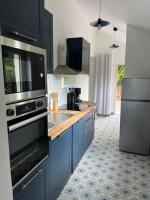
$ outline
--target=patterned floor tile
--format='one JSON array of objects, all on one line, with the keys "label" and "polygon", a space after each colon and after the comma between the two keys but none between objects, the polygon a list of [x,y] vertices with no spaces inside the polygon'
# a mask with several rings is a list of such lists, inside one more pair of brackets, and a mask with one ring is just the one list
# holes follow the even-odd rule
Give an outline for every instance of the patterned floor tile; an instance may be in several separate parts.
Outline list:
[{"label": "patterned floor tile", "polygon": [[118,114],[114,116],[104,118],[100,117],[96,117],[95,132],[95,137],[92,144],[87,151],[73,174],[64,189],[60,195],[58,199],[61,200],[150,200],[150,157],[138,155],[131,154],[119,151],[119,132],[120,118]]}]

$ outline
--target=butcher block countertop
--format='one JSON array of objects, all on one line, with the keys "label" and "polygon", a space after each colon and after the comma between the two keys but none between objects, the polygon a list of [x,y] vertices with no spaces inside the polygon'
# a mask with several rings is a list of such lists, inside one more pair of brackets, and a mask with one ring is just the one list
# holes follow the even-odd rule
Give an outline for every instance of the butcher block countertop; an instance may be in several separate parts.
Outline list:
[{"label": "butcher block countertop", "polygon": [[[85,110],[79,111],[63,110],[59,110],[58,113],[64,113],[73,115],[68,118],[68,119],[61,123],[56,126],[50,130],[48,132],[48,137],[52,140],[59,136],[60,135],[66,130],[79,120],[84,117],[87,113],[95,109],[96,109],[96,104],[91,103],[86,101],[82,101],[82,104],[88,105],[89,106],[84,109]],[[50,112],[55,114],[57,112],[50,111]]]}]

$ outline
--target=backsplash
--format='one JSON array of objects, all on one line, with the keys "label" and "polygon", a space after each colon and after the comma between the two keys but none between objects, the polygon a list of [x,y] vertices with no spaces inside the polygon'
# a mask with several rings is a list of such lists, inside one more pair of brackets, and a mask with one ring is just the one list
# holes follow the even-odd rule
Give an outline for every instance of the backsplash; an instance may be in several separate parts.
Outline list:
[{"label": "backsplash", "polygon": [[[70,75],[64,75],[66,76],[58,75],[53,75],[49,74],[47,77],[48,94],[48,98],[50,93],[54,92],[58,92],[59,96],[58,98],[58,102],[59,106],[63,105],[67,103],[67,94],[69,90],[69,87],[77,87],[81,88],[81,99],[86,100],[88,100],[88,95],[89,91],[88,90],[89,80],[89,76],[87,75],[74,75],[76,76]],[[51,102],[51,100],[49,97],[50,102]]]}]

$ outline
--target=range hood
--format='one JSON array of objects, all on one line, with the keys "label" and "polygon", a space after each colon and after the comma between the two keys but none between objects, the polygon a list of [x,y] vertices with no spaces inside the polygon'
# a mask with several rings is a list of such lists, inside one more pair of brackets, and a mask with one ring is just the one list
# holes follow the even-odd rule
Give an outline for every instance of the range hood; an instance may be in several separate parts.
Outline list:
[{"label": "range hood", "polygon": [[54,74],[59,75],[68,75],[66,74],[71,75],[78,75],[76,74],[81,73],[72,69],[66,65],[58,65],[54,71]]},{"label": "range hood", "polygon": [[76,38],[67,38],[66,40],[66,44],[64,45],[58,45],[57,52],[58,58],[58,66],[54,70],[54,74],[63,75],[76,75],[80,73],[83,74],[89,74],[90,56],[90,44],[84,39],[80,37]]},{"label": "range hood", "polygon": [[57,75],[76,75],[80,72],[77,72],[77,71],[73,69],[68,66],[67,67],[66,60],[66,45],[58,45],[57,50],[57,54],[58,58],[57,56],[58,64],[57,66],[54,70],[54,74]]}]

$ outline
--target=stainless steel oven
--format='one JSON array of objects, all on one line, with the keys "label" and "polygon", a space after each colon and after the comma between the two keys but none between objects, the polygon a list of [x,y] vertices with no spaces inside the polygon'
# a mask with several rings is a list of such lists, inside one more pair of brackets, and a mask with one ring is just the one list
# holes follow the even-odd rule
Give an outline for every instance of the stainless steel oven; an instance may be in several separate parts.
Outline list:
[{"label": "stainless steel oven", "polygon": [[48,157],[48,121],[47,102],[47,98],[45,97],[35,99],[23,102],[19,102],[14,104],[7,105],[7,111],[6,109],[8,128],[9,148],[10,154],[11,171],[12,179],[12,184],[14,188],[23,180]]},{"label": "stainless steel oven", "polygon": [[27,44],[21,42],[16,40],[11,39],[4,37],[0,36],[0,46],[2,54],[3,68],[4,78],[5,88],[6,100],[6,104],[8,104],[16,102],[34,98],[47,95],[46,94],[47,87],[46,82],[46,65],[47,67],[46,58],[46,50]]}]

